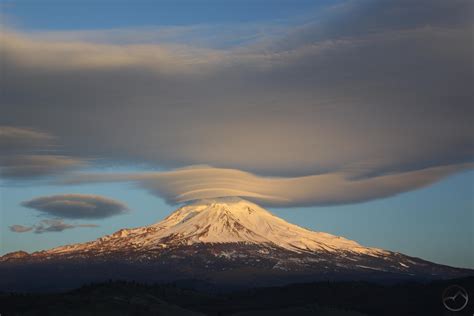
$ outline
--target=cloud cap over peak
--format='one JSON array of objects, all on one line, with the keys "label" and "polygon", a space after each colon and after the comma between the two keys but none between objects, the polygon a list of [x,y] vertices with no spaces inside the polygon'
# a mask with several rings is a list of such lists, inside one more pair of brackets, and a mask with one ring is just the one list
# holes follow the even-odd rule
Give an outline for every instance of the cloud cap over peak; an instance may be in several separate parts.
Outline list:
[{"label": "cloud cap over peak", "polygon": [[106,174],[75,174],[64,179],[63,183],[75,184],[84,183],[129,181],[135,183],[172,204],[211,198],[236,196],[245,198],[266,206],[284,207],[291,206],[333,205],[362,202],[391,196],[426,186],[457,172],[469,169],[473,167],[472,163],[434,167],[412,171],[387,174],[368,177],[353,177],[351,171],[329,173],[297,177],[270,177],[260,176],[239,170],[205,167],[187,168],[164,172]]},{"label": "cloud cap over peak", "polygon": [[128,211],[128,207],[124,204],[118,201],[98,195],[78,194],[66,194],[62,195],[58,195],[41,197],[20,203],[26,207],[31,208],[46,214],[58,217],[76,219],[80,218],[85,219],[100,219],[122,214]]}]

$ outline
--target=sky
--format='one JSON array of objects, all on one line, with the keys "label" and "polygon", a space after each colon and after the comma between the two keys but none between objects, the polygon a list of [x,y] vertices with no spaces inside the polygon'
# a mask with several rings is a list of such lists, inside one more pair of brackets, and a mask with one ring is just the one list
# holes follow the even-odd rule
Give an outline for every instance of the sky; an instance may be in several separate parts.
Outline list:
[{"label": "sky", "polygon": [[359,0],[307,1],[17,1],[0,2],[0,74],[0,254],[18,250],[35,251],[69,243],[89,241],[122,228],[147,225],[162,219],[181,204],[197,199],[237,195],[252,200],[292,223],[356,240],[363,245],[383,248],[453,266],[474,268],[474,250],[473,93],[474,77],[472,35],[474,5],[469,1],[363,1]]}]

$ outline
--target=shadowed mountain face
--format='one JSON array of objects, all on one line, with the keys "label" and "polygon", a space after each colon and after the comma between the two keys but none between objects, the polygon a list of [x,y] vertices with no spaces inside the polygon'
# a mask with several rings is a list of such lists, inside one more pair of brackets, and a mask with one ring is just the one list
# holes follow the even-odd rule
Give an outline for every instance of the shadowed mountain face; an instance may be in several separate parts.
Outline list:
[{"label": "shadowed mountain face", "polygon": [[86,282],[114,279],[124,279],[151,282],[183,280],[206,281],[195,283],[204,286],[228,286],[243,287],[271,285],[314,280],[351,280],[355,279],[380,280],[453,278],[474,274],[473,270],[452,268],[381,249],[364,247],[353,241],[325,233],[311,231],[289,223],[277,217],[255,204],[238,198],[219,199],[200,201],[180,208],[159,223],[144,227],[120,230],[115,233],[87,243],[69,245],[34,253],[16,252],[0,257],[0,290],[49,290],[74,287]]}]

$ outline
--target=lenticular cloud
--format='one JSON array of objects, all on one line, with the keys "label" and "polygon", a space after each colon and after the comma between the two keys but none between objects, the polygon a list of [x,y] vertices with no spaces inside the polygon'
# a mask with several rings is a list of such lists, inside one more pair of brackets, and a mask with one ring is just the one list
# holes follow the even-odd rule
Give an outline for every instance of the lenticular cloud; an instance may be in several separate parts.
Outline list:
[{"label": "lenticular cloud", "polygon": [[331,173],[299,177],[263,177],[239,170],[204,167],[189,168],[160,173],[106,174],[77,174],[68,178],[64,182],[72,184],[76,183],[129,181],[134,182],[156,195],[164,198],[171,204],[201,199],[234,196],[244,197],[248,199],[267,206],[293,206],[332,205],[366,201],[391,196],[426,186],[454,173],[471,168],[473,164],[464,164],[430,168],[409,172],[383,175],[365,178],[351,178],[351,174],[347,172]]},{"label": "lenticular cloud", "polygon": [[70,218],[99,219],[121,214],[128,210],[127,206],[121,202],[97,195],[75,194],[66,194],[62,195],[59,195],[40,197],[22,203],[23,206],[34,209],[46,214],[63,218]]}]

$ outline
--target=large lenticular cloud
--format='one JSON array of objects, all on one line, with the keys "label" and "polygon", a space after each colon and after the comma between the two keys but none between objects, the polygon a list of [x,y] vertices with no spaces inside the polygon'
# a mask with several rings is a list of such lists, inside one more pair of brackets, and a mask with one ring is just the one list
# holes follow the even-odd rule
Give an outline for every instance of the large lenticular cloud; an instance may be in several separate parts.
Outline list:
[{"label": "large lenticular cloud", "polygon": [[332,205],[359,202],[386,197],[427,186],[453,173],[472,168],[472,164],[457,165],[429,168],[415,171],[383,175],[367,178],[351,178],[351,173],[332,173],[299,177],[264,177],[233,169],[222,169],[207,167],[195,167],[160,173],[120,174],[78,174],[70,177],[63,182],[71,184],[99,182],[129,181],[134,182],[156,195],[164,198],[170,203],[178,203],[202,199],[232,196],[244,197],[267,206],[291,206]]}]

